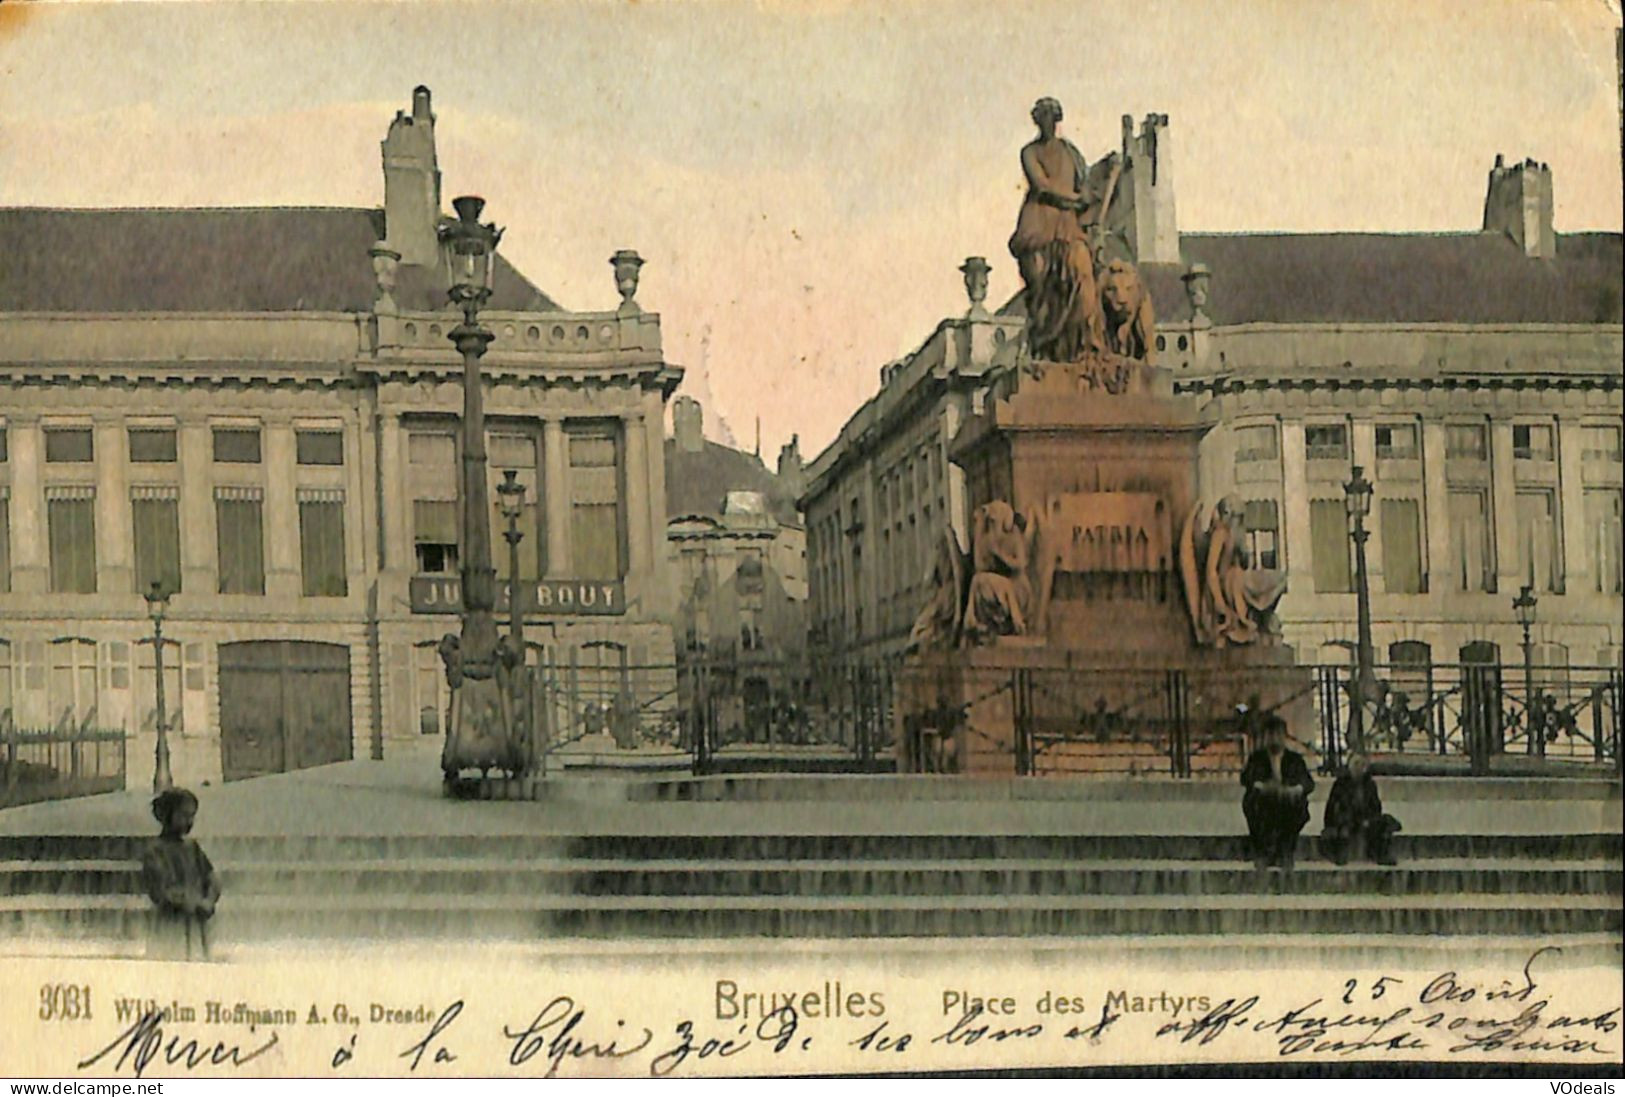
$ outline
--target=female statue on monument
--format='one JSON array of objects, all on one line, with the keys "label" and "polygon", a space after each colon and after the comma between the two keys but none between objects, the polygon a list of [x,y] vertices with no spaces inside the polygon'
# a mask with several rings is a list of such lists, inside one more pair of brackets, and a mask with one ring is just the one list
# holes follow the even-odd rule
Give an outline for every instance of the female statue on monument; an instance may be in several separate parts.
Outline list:
[{"label": "female statue on monument", "polygon": [[1087,352],[1104,351],[1106,344],[1088,227],[1098,220],[1101,205],[1089,190],[1085,160],[1074,145],[1056,133],[1063,111],[1058,101],[1048,96],[1037,101],[1031,113],[1040,135],[1021,150],[1021,163],[1029,185],[1009,247],[1024,281],[1030,351],[1035,359],[1069,363],[1081,360]]}]

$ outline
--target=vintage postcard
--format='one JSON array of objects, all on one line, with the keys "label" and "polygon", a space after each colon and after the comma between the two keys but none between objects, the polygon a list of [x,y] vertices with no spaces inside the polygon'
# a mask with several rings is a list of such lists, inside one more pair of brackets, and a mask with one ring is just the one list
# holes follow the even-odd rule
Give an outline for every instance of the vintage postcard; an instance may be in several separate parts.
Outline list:
[{"label": "vintage postcard", "polygon": [[1156,1069],[1349,1072],[1530,1070],[1584,1081],[1621,1065],[1622,1018],[1622,168],[1625,122],[1618,2],[757,0],[80,3],[0,1],[0,1030],[0,1075],[60,1082],[245,1077],[680,1077]]}]

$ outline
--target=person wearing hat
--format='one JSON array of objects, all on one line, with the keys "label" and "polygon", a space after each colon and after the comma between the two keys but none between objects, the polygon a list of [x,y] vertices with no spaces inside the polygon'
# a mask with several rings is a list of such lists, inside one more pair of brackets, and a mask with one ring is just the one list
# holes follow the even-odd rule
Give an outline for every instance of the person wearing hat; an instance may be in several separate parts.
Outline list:
[{"label": "person wearing hat", "polygon": [[1286,748],[1286,723],[1279,715],[1270,714],[1263,719],[1263,744],[1249,756],[1240,779],[1245,789],[1243,807],[1257,868],[1291,870],[1299,833],[1310,818],[1308,799],[1315,785],[1302,755]]},{"label": "person wearing hat", "polygon": [[142,858],[143,883],[155,907],[149,944],[149,958],[187,960],[208,958],[207,920],[214,914],[221,890],[214,868],[199,844],[189,837],[198,809],[198,798],[189,790],[173,787],[158,794],[152,801],[152,812],[162,827],[162,833],[149,845]]}]

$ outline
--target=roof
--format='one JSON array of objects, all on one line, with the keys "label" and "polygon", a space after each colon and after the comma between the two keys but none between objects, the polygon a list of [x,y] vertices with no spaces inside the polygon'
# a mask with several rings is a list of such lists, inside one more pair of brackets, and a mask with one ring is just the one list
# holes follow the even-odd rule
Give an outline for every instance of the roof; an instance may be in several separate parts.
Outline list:
[{"label": "roof", "polygon": [[673,438],[667,438],[665,444],[666,499],[668,519],[687,516],[722,516],[725,496],[731,491],[760,491],[766,498],[772,515],[782,524],[800,525],[795,498],[784,482],[754,455],[706,439],[699,451],[680,450]]},{"label": "roof", "polygon": [[[1618,324],[1622,322],[1622,235],[1613,232],[1558,235],[1555,260],[1528,259],[1508,237],[1492,232],[1455,234],[1184,234],[1181,238],[1182,264],[1142,264],[1139,273],[1150,291],[1158,320],[1173,324],[1190,320],[1191,312],[1183,280],[1188,264],[1203,263],[1210,271],[1208,315],[1215,324],[1300,323]],[[998,313],[1009,316],[1025,315],[1019,291]]]},{"label": "roof", "polygon": [[[385,234],[382,210],[351,208],[87,209],[0,208],[0,311],[45,312],[370,312],[376,284],[368,252]],[[559,307],[498,254],[491,307],[500,311],[550,311]],[[431,311],[446,307],[445,293],[433,272],[423,268],[401,266],[395,296],[400,307],[410,311]]]},{"label": "roof", "polygon": [[[1204,263],[1211,271],[1208,313],[1217,325],[1261,322],[1306,323],[1618,324],[1622,318],[1622,235],[1599,233],[1559,235],[1555,260],[1529,259],[1507,236],[1489,231],[1448,235],[1406,234],[1184,234],[1180,245],[1185,263]],[[1149,270],[1147,277],[1158,312],[1172,319],[1187,319],[1190,311],[1178,269]]]}]

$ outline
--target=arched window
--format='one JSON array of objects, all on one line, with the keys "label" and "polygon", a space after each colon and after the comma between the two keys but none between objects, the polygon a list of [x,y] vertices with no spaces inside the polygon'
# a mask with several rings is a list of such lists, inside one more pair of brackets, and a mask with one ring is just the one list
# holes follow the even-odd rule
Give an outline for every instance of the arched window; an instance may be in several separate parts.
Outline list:
[{"label": "arched window", "polygon": [[63,638],[51,642],[49,659],[48,708],[51,726],[94,724],[98,714],[97,646],[94,641],[82,638]]}]

